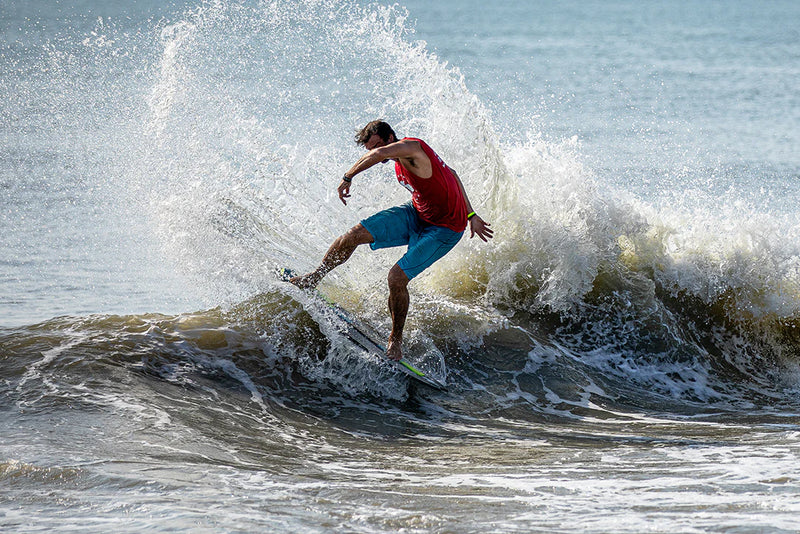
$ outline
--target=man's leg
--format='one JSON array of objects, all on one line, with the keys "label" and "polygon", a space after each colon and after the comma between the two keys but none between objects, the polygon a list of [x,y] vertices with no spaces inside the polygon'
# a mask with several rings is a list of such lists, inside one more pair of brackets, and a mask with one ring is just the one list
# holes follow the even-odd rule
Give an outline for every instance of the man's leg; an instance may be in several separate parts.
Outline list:
[{"label": "man's leg", "polygon": [[308,274],[290,279],[290,282],[301,288],[312,288],[316,287],[326,274],[349,259],[353,252],[359,245],[373,242],[373,237],[360,222],[344,234],[338,237],[332,244],[326,253],[319,267],[315,270]]},{"label": "man's leg", "polygon": [[387,346],[387,355],[390,359],[397,360],[402,359],[402,335],[409,306],[409,294],[407,288],[409,280],[404,271],[396,264],[390,270],[388,275],[389,297],[388,303],[392,321],[392,329]]},{"label": "man's leg", "polygon": [[392,318],[392,329],[387,346],[387,356],[391,359],[399,360],[402,356],[402,335],[409,307],[409,294],[407,288],[409,281],[426,269],[452,249],[459,241],[464,232],[455,232],[447,228],[434,226],[424,229],[421,234],[414,234],[409,244],[409,248],[405,255],[393,266],[388,275],[389,293],[389,307]]}]

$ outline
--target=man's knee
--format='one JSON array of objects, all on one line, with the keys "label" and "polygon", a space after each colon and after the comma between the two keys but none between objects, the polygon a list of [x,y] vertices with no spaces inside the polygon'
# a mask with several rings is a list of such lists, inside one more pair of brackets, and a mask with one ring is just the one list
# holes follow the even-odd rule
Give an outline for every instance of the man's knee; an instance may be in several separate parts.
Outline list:
[{"label": "man's knee", "polygon": [[346,232],[339,238],[343,243],[353,247],[363,244],[370,243],[374,241],[373,237],[367,229],[363,225],[359,223]]},{"label": "man's knee", "polygon": [[409,279],[405,272],[396,264],[389,270],[388,276],[388,284],[390,288],[404,288],[409,284]]}]

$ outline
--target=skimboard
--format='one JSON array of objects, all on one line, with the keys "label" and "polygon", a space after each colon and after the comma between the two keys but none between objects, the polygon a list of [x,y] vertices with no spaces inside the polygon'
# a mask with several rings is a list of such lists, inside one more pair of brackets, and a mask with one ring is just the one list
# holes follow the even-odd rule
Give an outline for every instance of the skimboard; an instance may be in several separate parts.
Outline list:
[{"label": "skimboard", "polygon": [[[377,340],[377,336],[371,329],[351,315],[316,289],[313,289],[313,295],[335,313],[342,321],[344,326],[343,333],[350,341],[364,350],[379,357],[384,361],[392,365],[412,379],[437,390],[443,391],[447,389],[444,383],[428,375],[404,359],[398,360],[387,359],[385,346]],[[289,269],[281,268],[277,270],[277,275],[280,280],[288,282],[290,278],[297,276]]]}]

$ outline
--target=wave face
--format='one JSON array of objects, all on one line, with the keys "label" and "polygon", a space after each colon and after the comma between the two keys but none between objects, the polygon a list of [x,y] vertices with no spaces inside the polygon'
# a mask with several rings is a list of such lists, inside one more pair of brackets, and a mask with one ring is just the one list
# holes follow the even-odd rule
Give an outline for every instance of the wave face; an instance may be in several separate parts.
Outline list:
[{"label": "wave face", "polygon": [[[65,506],[76,520],[133,517],[132,530],[190,528],[383,531],[471,530],[526,531],[544,513],[553,531],[641,531],[650,519],[639,510],[630,524],[614,523],[634,505],[663,507],[662,488],[675,487],[667,502],[718,521],[736,508],[732,521],[756,525],[764,518],[742,504],[796,478],[797,414],[800,409],[800,222],[793,203],[765,202],[758,167],[716,169],[691,187],[659,165],[612,179],[587,164],[578,138],[547,139],[534,121],[514,136],[467,86],[463,75],[416,40],[405,8],[345,1],[301,0],[294,2],[213,1],[171,15],[124,21],[79,19],[84,26],[44,38],[6,36],[1,53],[10,74],[0,82],[5,140],[0,220],[11,236],[1,240],[5,322],[0,332],[0,419],[7,430],[0,440],[0,480],[22,505],[0,518],[0,526],[26,526],[27,510],[44,510],[40,527],[57,528]],[[446,394],[425,390],[347,341],[337,320],[310,295],[274,279],[274,268],[312,269],[335,237],[365,217],[408,198],[383,165],[356,177],[347,207],[335,195],[336,181],[363,152],[351,140],[356,128],[381,116],[400,134],[424,138],[460,175],[475,208],[496,230],[491,244],[467,239],[412,283],[406,347],[410,359],[449,383]],[[402,252],[362,250],[324,280],[321,292],[385,335],[388,331],[386,274]],[[776,529],[790,525],[797,507],[782,501],[769,521]],[[692,525],[678,513],[661,517],[665,531],[688,531]],[[497,519],[497,499],[509,507],[507,518]],[[532,112],[509,107],[516,120]]]}]

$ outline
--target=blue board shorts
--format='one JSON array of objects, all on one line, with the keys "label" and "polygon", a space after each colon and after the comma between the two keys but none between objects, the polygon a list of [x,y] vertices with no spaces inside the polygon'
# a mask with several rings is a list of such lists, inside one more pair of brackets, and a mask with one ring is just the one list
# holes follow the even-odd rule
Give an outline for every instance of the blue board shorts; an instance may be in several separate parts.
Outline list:
[{"label": "blue board shorts", "polygon": [[371,250],[408,245],[407,253],[397,262],[410,281],[447,253],[458,243],[464,232],[457,232],[445,227],[434,225],[423,221],[410,203],[383,210],[360,222],[375,239],[370,245]]}]

